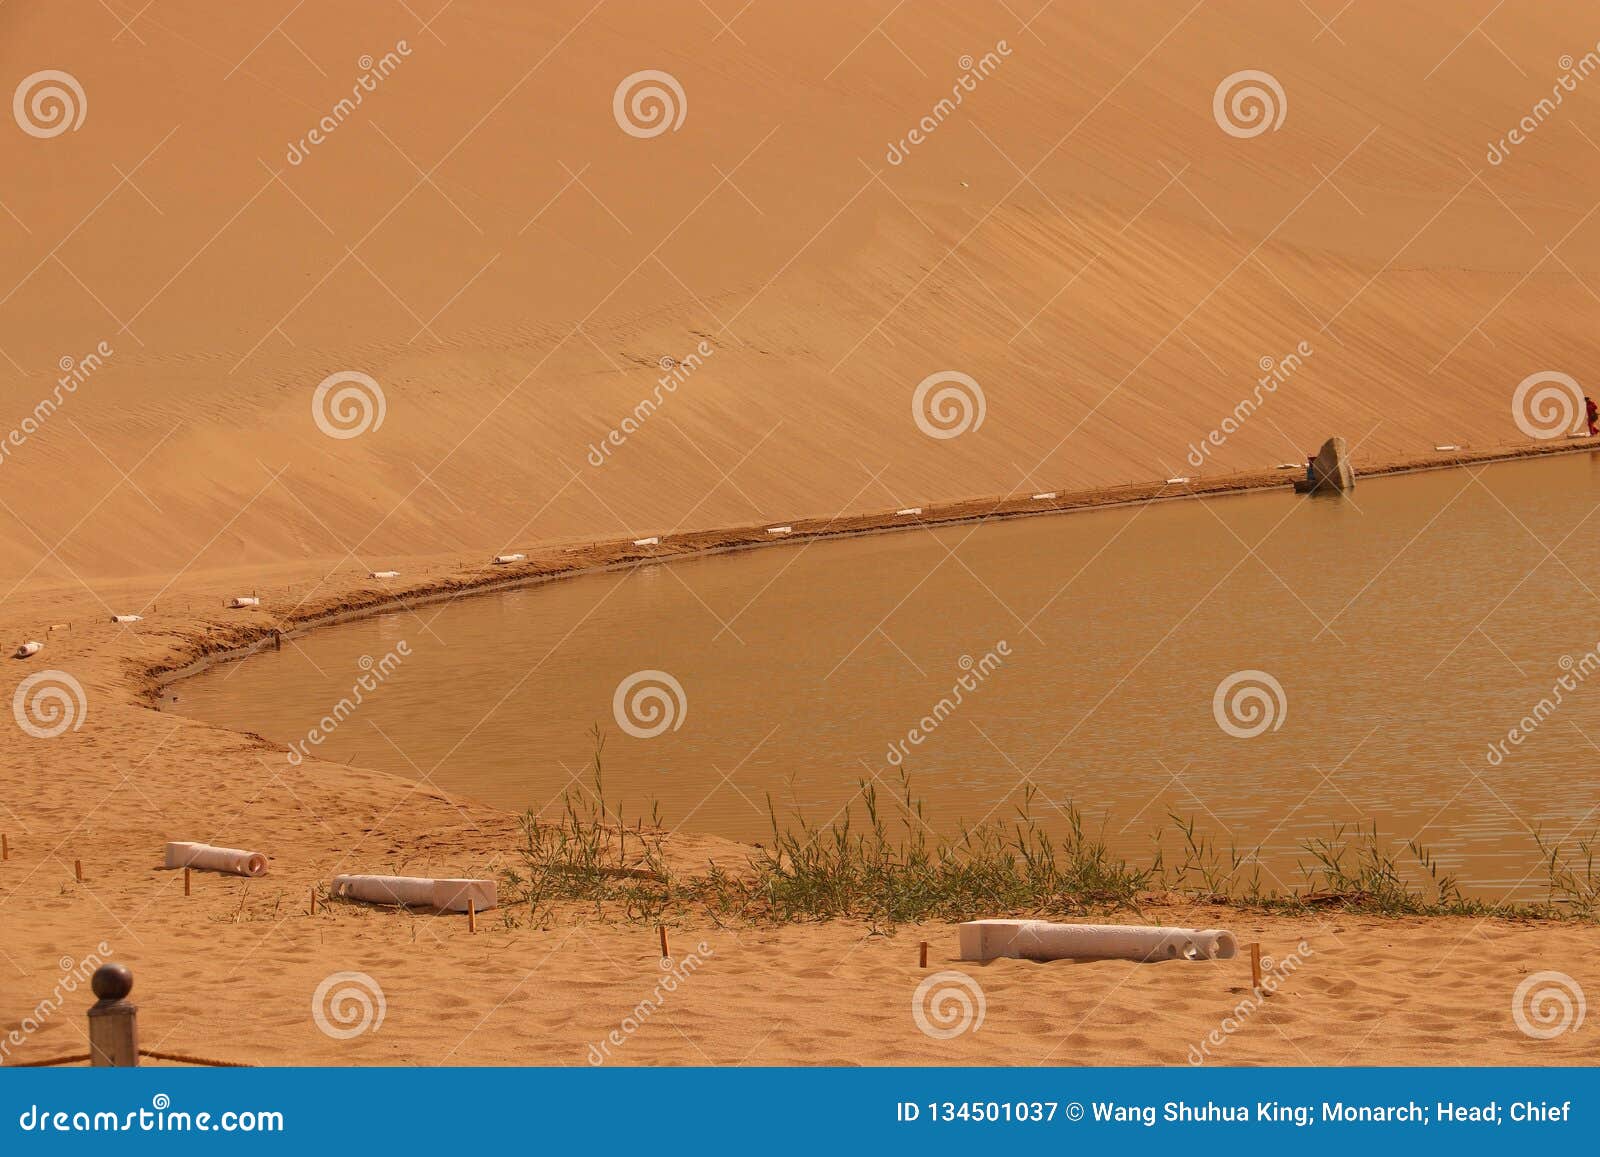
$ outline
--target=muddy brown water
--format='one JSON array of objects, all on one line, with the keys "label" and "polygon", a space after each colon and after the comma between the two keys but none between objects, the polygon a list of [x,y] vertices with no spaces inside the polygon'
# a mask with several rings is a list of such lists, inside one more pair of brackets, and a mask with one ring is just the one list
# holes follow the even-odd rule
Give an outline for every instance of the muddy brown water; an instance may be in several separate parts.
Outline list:
[{"label": "muddy brown water", "polygon": [[1260,851],[1267,882],[1298,883],[1304,841],[1374,823],[1386,847],[1417,839],[1480,894],[1537,896],[1543,881],[1533,831],[1571,843],[1600,824],[1600,458],[1578,456],[1365,481],[1348,501],[1275,492],[778,547],[594,575],[335,626],[169,688],[170,707],[220,725],[252,730],[322,758],[382,769],[508,809],[553,812],[563,792],[588,785],[594,724],[605,728],[605,790],[633,818],[655,801],[666,824],[753,841],[769,835],[768,798],[784,817],[825,824],[856,797],[863,778],[892,785],[907,772],[934,828],[1010,818],[1031,783],[1038,817],[1057,826],[1069,800],[1116,849],[1144,859],[1161,828],[1169,862],[1179,848],[1169,815],[1191,818],[1218,846]]}]

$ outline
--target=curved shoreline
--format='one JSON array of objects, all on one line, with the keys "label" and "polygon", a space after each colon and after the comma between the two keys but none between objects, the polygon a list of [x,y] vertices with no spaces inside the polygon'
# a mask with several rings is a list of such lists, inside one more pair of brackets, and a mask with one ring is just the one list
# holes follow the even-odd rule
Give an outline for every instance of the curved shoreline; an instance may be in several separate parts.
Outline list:
[{"label": "curved shoreline", "polygon": [[[180,576],[136,575],[93,586],[36,582],[10,608],[12,630],[47,639],[44,664],[74,674],[88,693],[87,726],[46,741],[0,727],[0,756],[21,772],[0,813],[11,842],[0,885],[16,960],[31,976],[52,977],[63,948],[109,941],[146,987],[152,1024],[185,1052],[263,1063],[526,1063],[531,1027],[543,1059],[573,1058],[659,974],[654,930],[574,902],[543,919],[513,905],[476,931],[447,914],[414,919],[348,905],[307,904],[340,871],[403,872],[452,878],[494,875],[517,859],[522,836],[513,810],[483,804],[415,776],[311,758],[294,770],[282,763],[283,744],[175,712],[154,710],[137,693],[143,685],[271,644],[273,630],[297,632],[416,605],[625,566],[772,545],[763,525],[667,537],[660,546],[550,544],[516,567],[490,567],[483,553],[452,550],[359,560],[330,554],[263,565],[220,550],[220,565]],[[1327,1063],[1340,1060],[1344,1027],[1356,1035],[1396,1006],[1384,972],[1437,977],[1424,1013],[1464,1024],[1503,1014],[1507,996],[1531,970],[1557,968],[1594,987],[1593,925],[1530,913],[1416,916],[1342,908],[1330,895],[1294,912],[1174,895],[1141,896],[1141,919],[1228,929],[1273,951],[1313,937],[1319,974],[1292,1002],[1307,1019],[1334,1026]],[[856,917],[724,928],[709,912],[689,910],[671,916],[673,944],[705,936],[729,969],[687,998],[730,1063],[763,1046],[773,1064],[826,1061],[801,1023],[772,1036],[790,1006],[771,998],[771,975],[792,975],[806,1006],[855,1028],[853,1062],[923,1059],[915,1028],[905,1042],[854,1016],[863,1002],[904,1005],[917,940],[931,943],[930,963],[955,965],[956,926],[942,918],[904,925],[896,936]],[[1222,972],[1197,1001],[1192,972],[1141,971],[1139,984],[1122,986],[1134,965],[1074,968],[1070,977],[996,963],[982,977],[991,999],[1030,1025],[1066,1000],[1086,1015],[1105,998],[1162,1022],[1151,1044],[1173,1060],[1236,1000],[1226,987],[1249,976]],[[1057,497],[943,504],[924,510],[919,527],[1281,488],[1292,474],[1272,471],[1171,485],[1147,484]],[[362,1038],[360,1053],[305,1026],[307,997],[329,973],[361,967],[396,995],[383,1036]],[[191,897],[161,863],[164,841],[189,838],[264,850],[273,860],[265,881],[197,875]],[[1526,1040],[1507,1024],[1500,1038],[1409,1044],[1413,1037],[1385,1037],[1383,1059],[1437,1060],[1441,1048],[1526,1064]],[[751,847],[690,830],[674,830],[662,853],[684,876],[745,863]],[[905,530],[912,520],[883,513],[795,524],[795,539]],[[1370,476],[1589,449],[1565,446],[1368,465]],[[259,981],[260,1016],[245,1034],[217,1009],[232,1007],[245,965]],[[637,1041],[650,1063],[694,1063],[671,1032]],[[1003,1061],[1026,1035],[994,1038],[975,1059]],[[1087,1055],[1108,1055],[1125,1032],[1120,1013],[1104,1041],[1086,1040]],[[222,605],[259,583],[263,606],[227,612]],[[145,623],[109,624],[109,611],[148,606]],[[1440,949],[1483,936],[1495,944],[1487,955]],[[842,977],[820,975],[818,956],[851,962]],[[367,578],[367,566],[401,571],[392,588]],[[1537,1056],[1580,1057],[1584,1037],[1566,1037],[1563,1051]],[[64,1051],[47,1035],[21,1060]],[[1301,1055],[1271,1032],[1285,1062]],[[413,996],[447,990],[451,1005]],[[52,637],[45,625],[75,620]]]},{"label": "curved shoreline", "polygon": [[[285,619],[238,628],[244,640],[211,647],[212,630],[183,649],[175,662],[152,664],[137,673],[136,695],[148,707],[160,711],[158,694],[168,686],[322,628],[455,600],[538,586],[553,581],[607,573],[643,564],[700,558],[764,548],[935,528],[1122,508],[1196,499],[1236,496],[1275,489],[1291,490],[1296,472],[1276,470],[1188,480],[1183,483],[1133,483],[1120,487],[1057,492],[1053,499],[1003,497],[961,500],[923,508],[914,518],[889,511],[792,521],[791,532],[773,537],[765,524],[674,533],[654,545],[640,548],[633,539],[600,540],[571,547],[527,548],[536,552],[515,564],[463,569],[460,575],[395,591],[371,588],[332,595],[319,603],[298,605]],[[1479,450],[1461,449],[1444,461],[1436,457],[1394,460],[1359,466],[1357,478],[1390,477],[1563,455],[1600,452],[1600,444],[1562,442]],[[207,629],[225,626],[208,621]]]}]

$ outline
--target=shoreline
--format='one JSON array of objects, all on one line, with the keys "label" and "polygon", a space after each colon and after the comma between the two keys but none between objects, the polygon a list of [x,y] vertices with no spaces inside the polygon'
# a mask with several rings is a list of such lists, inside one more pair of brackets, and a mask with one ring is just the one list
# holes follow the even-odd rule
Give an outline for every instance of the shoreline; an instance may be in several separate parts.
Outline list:
[{"label": "shoreline", "polygon": [[[1052,499],[1002,497],[962,499],[924,508],[914,517],[888,511],[792,521],[791,532],[776,537],[767,532],[767,523],[675,533],[648,547],[627,539],[601,539],[565,547],[529,547],[528,559],[511,564],[464,565],[459,575],[394,591],[371,588],[332,596],[299,615],[298,605],[281,626],[259,625],[250,640],[212,649],[199,640],[189,658],[155,664],[136,674],[137,695],[153,710],[161,711],[159,695],[166,688],[217,666],[247,658],[282,640],[292,640],[318,629],[454,600],[534,587],[550,582],[612,572],[643,564],[710,557],[749,550],[934,528],[1063,515],[1179,501],[1236,496],[1277,489],[1291,490],[1298,472],[1278,469],[1188,480],[1183,484],[1156,482],[1058,492]],[[1559,442],[1504,446],[1478,451],[1462,446],[1447,458],[1407,458],[1357,466],[1357,478],[1385,478],[1563,455],[1600,452],[1600,442],[1574,444],[1568,438]]]},{"label": "shoreline", "polygon": [[[144,702],[150,709],[254,740],[276,751],[285,746],[270,738],[166,710],[158,699],[163,690],[219,666],[242,660],[274,646],[276,640],[294,640],[319,629],[448,603],[455,600],[533,588],[550,582],[611,573],[646,564],[706,558],[750,550],[959,525],[1070,514],[1197,499],[1232,497],[1281,489],[1293,501],[1312,497],[1292,492],[1296,472],[1270,470],[1191,480],[1180,487],[1166,481],[1060,493],[1043,503],[1026,497],[967,499],[925,508],[914,519],[883,510],[830,519],[795,520],[790,535],[769,536],[765,524],[677,533],[645,548],[625,538],[546,547],[526,546],[527,559],[507,566],[460,563],[443,576],[397,591],[357,586],[302,605],[278,626],[250,624],[250,641],[214,650],[209,633],[194,642],[200,652],[185,662],[163,664],[145,671]],[[1456,453],[1449,461],[1415,458],[1365,465],[1357,477],[1384,478],[1600,451],[1600,444],[1562,442]],[[1503,901],[1495,917],[1559,922],[1571,919],[1563,910],[1570,898]],[[1234,910],[1294,913],[1294,900],[1310,887],[1304,880],[1264,902],[1223,893],[1215,900]],[[514,821],[520,813],[466,794],[446,793],[429,781],[428,786],[459,806],[483,809]],[[703,832],[674,831],[674,842],[710,841],[751,854],[758,846]],[[1365,912],[1380,919],[1460,917],[1465,905],[1425,913],[1411,910]],[[420,781],[391,770],[361,769],[408,786]],[[236,612],[256,616],[271,613],[265,605]]]}]

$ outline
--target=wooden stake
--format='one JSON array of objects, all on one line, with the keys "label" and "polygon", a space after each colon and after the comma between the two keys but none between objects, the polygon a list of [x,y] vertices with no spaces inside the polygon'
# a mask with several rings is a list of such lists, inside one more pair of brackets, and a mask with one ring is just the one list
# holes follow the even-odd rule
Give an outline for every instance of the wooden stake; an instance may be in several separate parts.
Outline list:
[{"label": "wooden stake", "polygon": [[469,896],[468,918],[469,916],[469,933],[476,933],[476,915],[475,900]]},{"label": "wooden stake", "polygon": [[75,859],[74,863],[75,877],[77,882],[83,882],[83,873],[81,859]]},{"label": "wooden stake", "polygon": [[928,955],[928,943],[924,941],[920,943],[919,952],[919,967],[926,970]]},{"label": "wooden stake", "polygon": [[670,958],[666,927],[663,925],[658,927],[661,957],[665,959]]},{"label": "wooden stake", "polygon": [[1259,943],[1250,944],[1252,978],[1253,988],[1259,993],[1262,987],[1261,948]]},{"label": "wooden stake", "polygon": [[9,860],[9,843],[8,836],[0,832],[0,861]]},{"label": "wooden stake", "polygon": [[315,884],[310,888],[310,915],[315,915],[317,911],[317,897]]},{"label": "wooden stake", "polygon": [[184,896],[191,896],[191,868],[187,866],[184,868],[183,885]]}]

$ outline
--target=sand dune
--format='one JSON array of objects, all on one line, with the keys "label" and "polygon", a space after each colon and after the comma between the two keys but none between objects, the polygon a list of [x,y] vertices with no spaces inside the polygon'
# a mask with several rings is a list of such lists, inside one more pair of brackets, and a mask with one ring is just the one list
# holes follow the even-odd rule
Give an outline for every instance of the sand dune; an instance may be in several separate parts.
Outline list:
[{"label": "sand dune", "polygon": [[[292,12],[228,11],[186,0],[145,10],[126,32],[102,6],[11,4],[1,16],[7,77],[65,66],[89,101],[82,128],[48,140],[0,135],[7,182],[0,222],[0,412],[9,430],[53,390],[59,360],[113,351],[47,422],[4,458],[0,572],[106,576],[364,551],[418,554],[506,542],[629,533],[1271,466],[1340,431],[1375,458],[1446,444],[1517,440],[1509,393],[1527,374],[1553,368],[1585,377],[1594,278],[1600,94],[1583,81],[1498,167],[1485,154],[1593,43],[1576,2],[1489,17],[1416,1],[1344,11],[1327,30],[1302,5],[1165,3],[1103,14],[1050,5],[1026,26],[1002,3],[748,5],[726,29],[705,5],[576,0],[515,12],[477,0],[409,6],[374,0]],[[927,438],[910,419],[916,383],[943,369],[971,374],[987,398],[984,425],[950,441]],[[351,440],[328,439],[310,419],[314,387],[344,369],[372,375],[387,401],[383,426]],[[1282,127],[1247,140],[1223,133],[1212,115],[1218,81],[1247,67],[1271,72],[1286,93]],[[686,93],[682,127],[644,140],[619,130],[611,98],[623,75],[664,69]],[[1282,359],[1304,342],[1314,351],[1259,415],[1197,469],[1183,459],[1254,387],[1261,358]],[[599,468],[587,451],[655,392],[662,358],[685,359],[703,340],[715,353]],[[986,55],[988,74],[898,163],[886,156]],[[289,149],[358,89],[364,99],[294,165]]]}]

